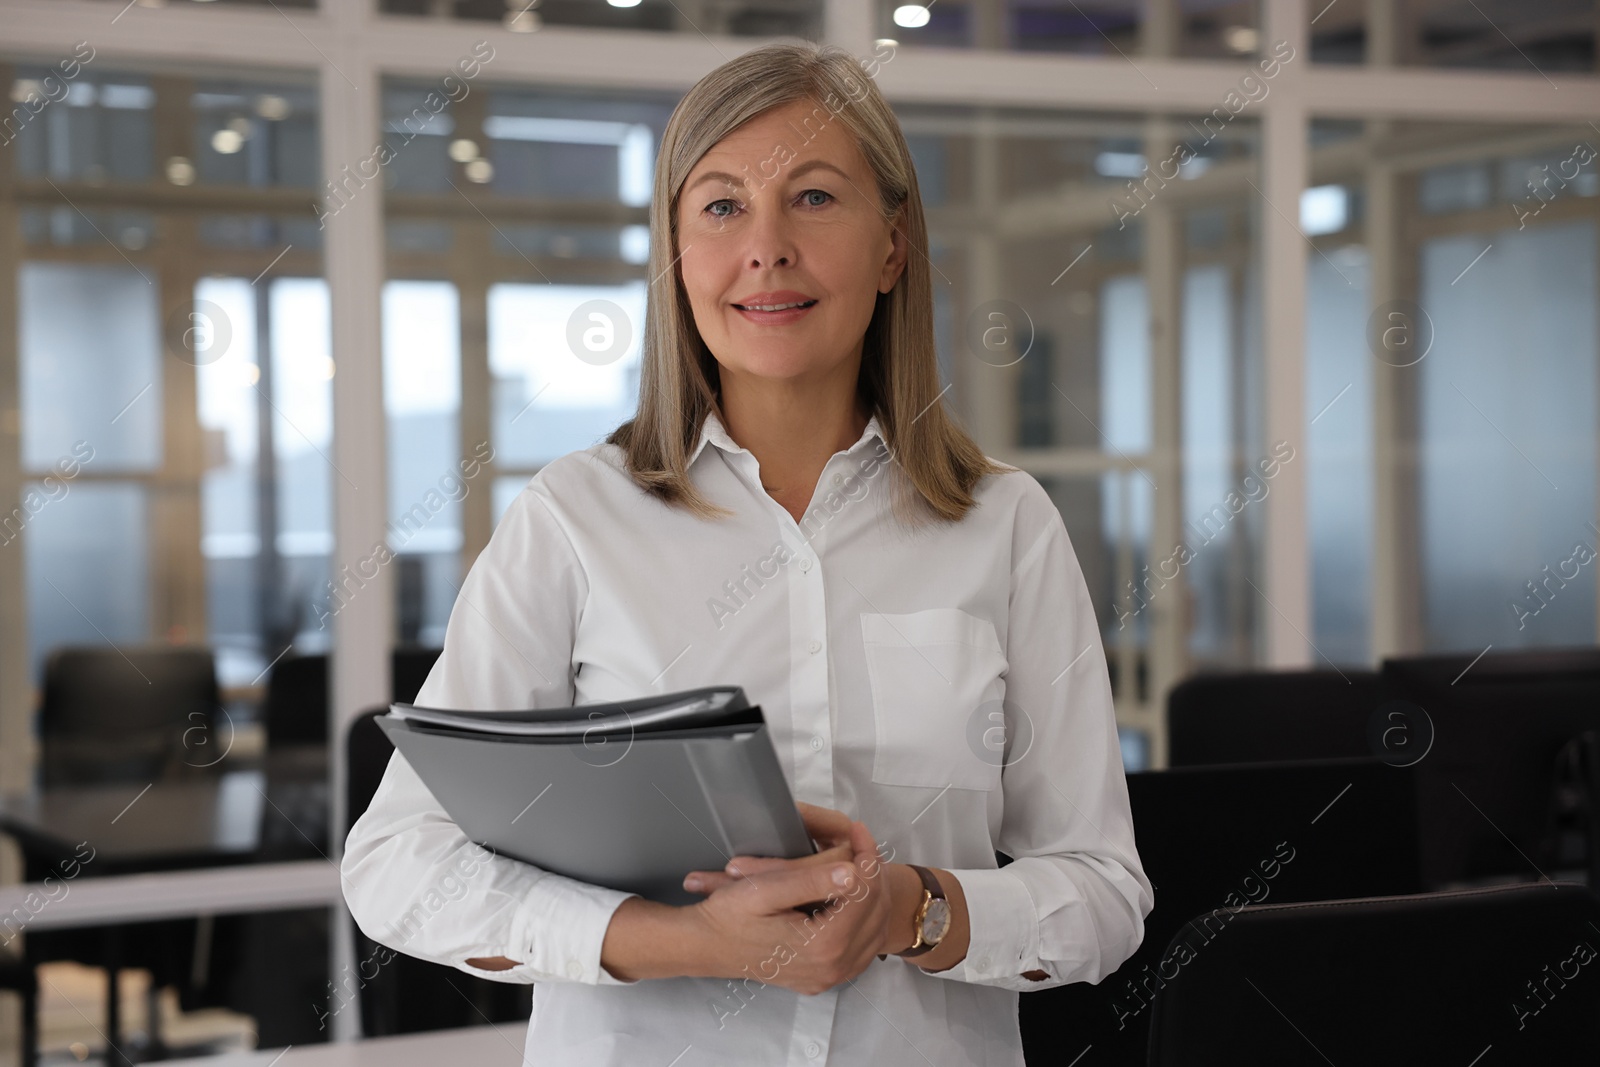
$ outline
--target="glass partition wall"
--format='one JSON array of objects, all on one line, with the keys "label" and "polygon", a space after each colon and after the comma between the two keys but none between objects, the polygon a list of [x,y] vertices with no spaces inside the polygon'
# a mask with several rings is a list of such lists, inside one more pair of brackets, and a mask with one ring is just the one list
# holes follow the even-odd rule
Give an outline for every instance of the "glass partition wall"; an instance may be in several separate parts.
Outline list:
[{"label": "glass partition wall", "polygon": [[[394,694],[401,657],[437,649],[461,580],[512,495],[550,459],[593,443],[632,412],[639,378],[638,334],[608,363],[577,361],[564,341],[574,311],[602,299],[636,322],[645,306],[649,193],[661,132],[683,90],[720,61],[781,34],[841,44],[860,56],[896,108],[914,153],[930,226],[939,362],[949,404],[987,452],[1036,475],[1060,508],[1098,611],[1128,768],[1166,765],[1162,709],[1171,686],[1194,671],[1366,666],[1395,653],[1585,643],[1596,638],[1596,149],[1593,3],[1541,21],[1504,5],[1231,3],[1061,4],[1040,0],[575,3],[490,0],[66,1],[55,7],[0,1],[0,75],[13,109],[0,117],[0,430],[0,790],[36,782],[35,716],[52,650],[204,647],[214,654],[223,712],[204,740],[224,771],[269,768],[268,686],[319,661],[308,763],[324,794],[262,787],[264,821],[325,867],[343,839],[341,739],[350,720]],[[325,936],[333,976],[349,970],[348,938]],[[350,1036],[355,1013],[328,1010],[327,1034]]]}]

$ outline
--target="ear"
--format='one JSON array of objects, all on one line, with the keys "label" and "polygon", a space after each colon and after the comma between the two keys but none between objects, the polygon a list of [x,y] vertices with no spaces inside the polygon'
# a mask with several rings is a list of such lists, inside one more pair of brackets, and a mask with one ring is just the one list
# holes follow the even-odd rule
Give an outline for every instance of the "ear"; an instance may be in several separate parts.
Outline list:
[{"label": "ear", "polygon": [[891,291],[903,273],[909,254],[909,242],[901,227],[904,209],[902,208],[896,215],[891,225],[890,232],[891,248],[882,268],[877,288],[880,293],[887,293]]}]

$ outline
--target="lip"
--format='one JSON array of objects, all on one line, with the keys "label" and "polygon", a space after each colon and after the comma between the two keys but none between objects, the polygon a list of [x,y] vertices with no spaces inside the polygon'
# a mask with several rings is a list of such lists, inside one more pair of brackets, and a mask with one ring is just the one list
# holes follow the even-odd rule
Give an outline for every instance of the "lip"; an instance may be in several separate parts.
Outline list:
[{"label": "lip", "polygon": [[816,299],[807,294],[792,290],[782,290],[780,291],[764,291],[751,293],[732,302],[743,307],[812,301]]}]

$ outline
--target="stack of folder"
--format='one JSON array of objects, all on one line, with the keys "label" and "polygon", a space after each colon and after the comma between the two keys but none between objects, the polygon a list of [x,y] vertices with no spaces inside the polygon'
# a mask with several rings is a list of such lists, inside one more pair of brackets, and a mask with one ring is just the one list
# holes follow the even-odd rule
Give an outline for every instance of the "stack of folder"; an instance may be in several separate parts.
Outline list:
[{"label": "stack of folder", "polygon": [[718,870],[736,855],[799,858],[815,852],[784,777],[760,706],[751,706],[739,686],[713,686],[612,703],[507,711],[455,711],[396,704],[377,722],[445,810],[470,839],[507,856],[565,876],[673,905],[704,899],[681,888],[690,870]]}]

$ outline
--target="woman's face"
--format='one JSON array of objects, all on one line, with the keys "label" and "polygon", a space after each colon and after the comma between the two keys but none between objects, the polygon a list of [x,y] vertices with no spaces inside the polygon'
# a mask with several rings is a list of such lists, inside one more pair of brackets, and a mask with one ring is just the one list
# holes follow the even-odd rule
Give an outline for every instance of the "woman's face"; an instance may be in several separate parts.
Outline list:
[{"label": "woman's face", "polygon": [[[748,121],[711,148],[694,166],[679,197],[678,226],[681,277],[701,336],[720,365],[724,377],[744,375],[801,384],[848,372],[852,386],[877,294],[891,290],[903,270],[907,247],[903,236],[881,217],[874,174],[841,119],[808,99],[774,108]],[[803,307],[765,312],[756,308],[796,304]]]}]

